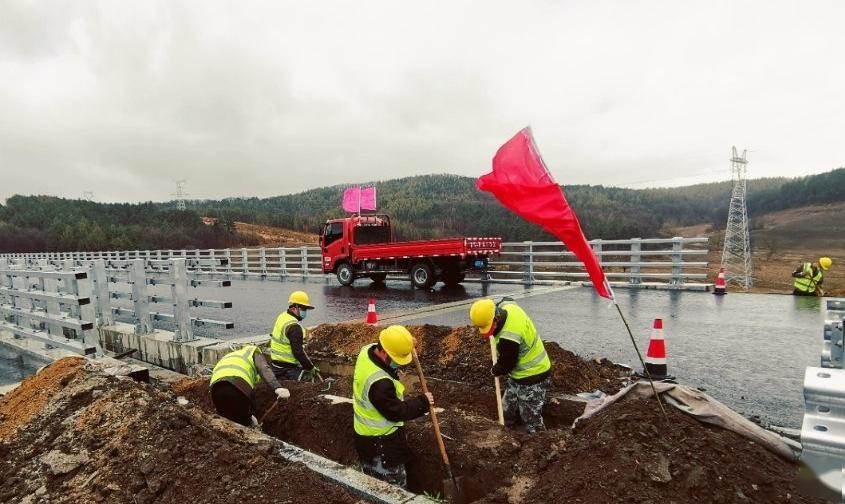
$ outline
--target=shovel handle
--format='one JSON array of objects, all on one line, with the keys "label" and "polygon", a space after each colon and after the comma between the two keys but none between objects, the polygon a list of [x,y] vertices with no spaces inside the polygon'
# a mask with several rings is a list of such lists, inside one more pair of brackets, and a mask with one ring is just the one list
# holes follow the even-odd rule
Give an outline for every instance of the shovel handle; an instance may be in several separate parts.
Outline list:
[{"label": "shovel handle", "polygon": [[262,425],[266,419],[276,408],[280,403],[280,399],[276,397],[276,399],[269,409],[263,414],[259,422],[259,425]]},{"label": "shovel handle", "polygon": [[[504,421],[502,399],[500,381],[498,376],[494,376],[495,389],[497,406],[498,422],[500,425],[504,426]],[[491,357],[494,367],[497,362],[497,357],[495,344],[493,336],[489,338]]]},{"label": "shovel handle", "polygon": [[[451,475],[451,471],[449,459],[448,457],[440,430],[439,423],[434,405],[429,404],[430,414],[434,430],[441,456],[449,474],[451,479],[455,479]],[[418,376],[419,377],[422,389],[425,394],[429,393],[427,385],[419,359],[415,349],[412,349],[413,357]]]}]

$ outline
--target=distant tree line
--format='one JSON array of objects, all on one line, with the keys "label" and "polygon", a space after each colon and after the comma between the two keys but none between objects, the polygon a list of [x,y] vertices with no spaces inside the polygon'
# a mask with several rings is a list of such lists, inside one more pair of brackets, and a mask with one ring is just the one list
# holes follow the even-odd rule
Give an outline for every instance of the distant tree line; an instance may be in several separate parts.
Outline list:
[{"label": "distant tree line", "polygon": [[[316,233],[324,221],[346,215],[339,206],[344,186],[332,186],[279,197],[189,201],[187,211],[181,212],[164,203],[108,204],[41,196],[13,196],[0,209],[0,251],[79,250],[181,248],[215,248],[258,244],[257,236],[238,234],[233,224],[237,221],[274,226],[299,231]],[[500,236],[509,241],[553,239],[540,228],[527,223],[501,206],[493,197],[476,189],[474,178],[451,175],[427,175],[377,182],[379,211],[391,214],[398,239],[420,239],[461,235]],[[727,181],[682,187],[638,190],[603,186],[577,185],[564,187],[568,200],[577,213],[588,238],[619,238],[668,236],[674,227],[707,223],[719,228],[725,225],[733,183]],[[748,204],[751,217],[777,210],[845,201],[845,167],[825,173],[792,179],[780,177],[748,180]],[[200,216],[217,218],[216,225],[205,225]]]},{"label": "distant tree line", "polygon": [[257,237],[238,234],[230,223],[220,222],[207,226],[196,211],[178,211],[152,203],[130,204],[107,204],[45,196],[16,196],[8,198],[5,205],[0,205],[0,252],[60,251],[82,251],[144,249],[219,248],[260,242]]}]

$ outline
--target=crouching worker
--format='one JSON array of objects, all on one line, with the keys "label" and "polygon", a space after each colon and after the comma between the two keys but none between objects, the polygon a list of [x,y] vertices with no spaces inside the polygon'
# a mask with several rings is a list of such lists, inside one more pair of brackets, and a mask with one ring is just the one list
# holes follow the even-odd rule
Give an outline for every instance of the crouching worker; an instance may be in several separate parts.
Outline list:
[{"label": "crouching worker", "polygon": [[470,319],[484,337],[493,337],[497,348],[498,360],[491,370],[492,376],[508,376],[502,400],[505,425],[514,426],[521,421],[528,433],[546,429],[541,413],[546,401],[547,393],[551,386],[551,361],[533,323],[524,310],[509,298],[505,298],[496,305],[492,300],[486,299],[477,301],[471,306]]},{"label": "crouching worker", "polygon": [[405,435],[404,422],[424,415],[433,403],[433,396],[429,394],[404,399],[404,387],[398,377],[398,369],[412,362],[414,339],[404,326],[393,325],[381,331],[378,343],[366,345],[361,350],[356,362],[353,381],[353,400],[355,444],[364,473],[395,485],[407,488],[407,475],[405,466],[411,455]]},{"label": "crouching worker", "polygon": [[240,349],[227,354],[215,365],[210,382],[212,400],[218,413],[224,417],[247,427],[258,424],[255,415],[254,388],[263,378],[274,391],[278,399],[285,399],[291,396],[289,391],[281,386],[260,349],[253,345],[247,345]]}]

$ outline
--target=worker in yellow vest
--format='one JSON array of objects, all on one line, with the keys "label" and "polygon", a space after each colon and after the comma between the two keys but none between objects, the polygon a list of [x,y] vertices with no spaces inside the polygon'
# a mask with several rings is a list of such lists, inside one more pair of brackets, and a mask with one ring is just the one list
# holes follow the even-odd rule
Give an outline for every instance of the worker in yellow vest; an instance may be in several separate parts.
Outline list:
[{"label": "worker in yellow vest", "polygon": [[505,298],[498,305],[489,299],[478,300],[470,307],[470,320],[483,336],[495,338],[498,357],[496,364],[491,367],[492,376],[508,376],[502,401],[505,423],[509,426],[514,426],[521,421],[528,433],[533,433],[545,429],[542,413],[548,391],[551,386],[551,361],[533,323],[524,310],[509,298]]},{"label": "worker in yellow vest", "polygon": [[301,381],[307,377],[313,382],[320,370],[311,361],[304,349],[304,342],[308,332],[301,322],[307,317],[308,311],[315,308],[310,303],[308,294],[302,291],[296,291],[290,294],[288,301],[288,309],[277,317],[271,335],[270,354],[272,367],[278,379],[283,380],[297,380]]},{"label": "worker in yellow vest", "polygon": [[411,455],[405,435],[404,422],[423,416],[434,402],[431,393],[405,399],[404,386],[399,380],[398,369],[412,362],[413,337],[404,326],[394,325],[380,331],[379,342],[364,346],[357,357],[353,380],[353,418],[355,447],[364,473],[402,487],[407,487],[407,474],[405,466]]},{"label": "worker in yellow vest", "polygon": [[210,382],[211,398],[219,415],[245,426],[257,426],[258,422],[254,415],[255,410],[254,393],[255,386],[263,379],[273,390],[278,399],[285,399],[291,397],[288,389],[281,387],[265,357],[256,345],[246,345],[240,349],[229,353],[219,360],[213,370]]},{"label": "worker in yellow vest", "polygon": [[792,275],[794,279],[794,289],[793,294],[800,296],[823,296],[824,292],[821,287],[823,282],[824,274],[832,265],[832,260],[828,257],[821,257],[816,265],[808,262],[802,264],[794,271]]}]

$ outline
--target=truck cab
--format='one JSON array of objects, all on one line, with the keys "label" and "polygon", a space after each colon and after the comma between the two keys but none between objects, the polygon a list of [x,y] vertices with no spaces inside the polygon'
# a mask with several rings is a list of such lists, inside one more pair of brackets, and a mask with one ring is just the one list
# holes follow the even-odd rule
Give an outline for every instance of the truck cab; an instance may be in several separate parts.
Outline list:
[{"label": "truck cab", "polygon": [[352,217],[329,220],[321,226],[320,235],[320,245],[323,257],[322,264],[324,273],[334,273],[338,263],[351,260],[353,248],[357,245],[361,245],[381,243],[389,243],[393,241],[393,234],[389,215],[353,215]]}]

